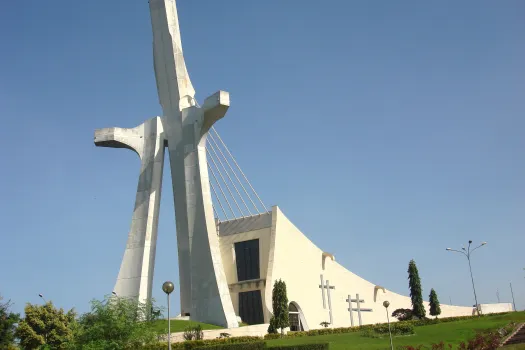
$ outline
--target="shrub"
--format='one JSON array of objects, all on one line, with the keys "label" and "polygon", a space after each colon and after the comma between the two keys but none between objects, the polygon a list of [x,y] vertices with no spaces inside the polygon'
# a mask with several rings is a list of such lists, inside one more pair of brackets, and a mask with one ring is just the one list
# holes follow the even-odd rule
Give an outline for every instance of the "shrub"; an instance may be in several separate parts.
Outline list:
[{"label": "shrub", "polygon": [[203,338],[203,333],[201,325],[196,325],[198,326],[191,326],[186,328],[183,335],[184,339],[188,341],[195,340],[202,340]]},{"label": "shrub", "polygon": [[[186,342],[172,344],[172,350],[192,350],[201,347],[215,345],[233,344],[244,343],[248,343],[259,342],[263,339],[261,337],[249,336],[245,336],[241,337],[237,337],[217,339],[202,340],[184,341]],[[158,348],[161,349],[167,349],[167,345],[165,348]],[[147,349],[150,350],[158,350],[156,349]]]},{"label": "shrub", "polygon": [[460,350],[468,350],[472,349],[487,350],[494,350],[500,347],[501,337],[497,332],[490,332],[486,334],[478,333],[474,338],[470,339],[467,343],[461,342],[458,348]]},{"label": "shrub", "polygon": [[93,300],[91,303],[91,311],[82,315],[78,322],[78,327],[75,332],[75,348],[84,350],[93,349],[135,349],[144,345],[155,345],[157,342],[157,335],[153,327],[150,314],[153,308],[152,302],[144,303],[138,302],[135,298],[113,297],[106,297],[103,301]]},{"label": "shrub", "polygon": [[[264,338],[266,340],[278,339],[282,337],[280,334],[274,333],[269,333],[265,335]],[[285,336],[288,337],[288,335]]]},{"label": "shrub", "polygon": [[194,350],[205,350],[203,349],[212,350],[255,350],[266,349],[266,343],[264,342],[252,342],[250,343],[225,344],[210,345],[201,347],[194,348],[196,349]]},{"label": "shrub", "polygon": [[273,347],[270,349],[277,350],[328,350],[329,348],[329,344],[327,343],[319,343],[317,344],[309,344],[293,345],[283,346]]},{"label": "shrub", "polygon": [[305,331],[292,331],[294,332],[289,332],[287,333],[287,337],[291,338],[302,337],[307,336],[307,332]]},{"label": "shrub", "polygon": [[[384,336],[389,334],[389,329],[387,324],[377,324],[369,328],[364,329],[362,336],[373,338],[380,338]],[[404,322],[392,323],[390,328],[392,335],[409,335],[414,334],[414,327],[412,324]]]},{"label": "shrub", "polygon": [[410,320],[413,318],[413,314],[411,309],[405,309],[401,308],[393,311],[392,316],[393,317],[397,318],[400,321],[405,321]]},{"label": "shrub", "polygon": [[272,316],[269,323],[269,328],[268,326],[267,332],[270,334],[277,334],[278,330],[276,325],[276,321],[274,317]]}]

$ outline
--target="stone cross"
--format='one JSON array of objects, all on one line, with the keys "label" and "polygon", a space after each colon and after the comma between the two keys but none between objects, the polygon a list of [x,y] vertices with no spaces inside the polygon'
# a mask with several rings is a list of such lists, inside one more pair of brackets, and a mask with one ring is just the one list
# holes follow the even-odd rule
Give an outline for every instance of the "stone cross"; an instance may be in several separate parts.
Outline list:
[{"label": "stone cross", "polygon": [[323,275],[321,275],[321,285],[319,285],[319,289],[320,287],[322,291],[323,303],[323,308],[326,309],[325,294],[325,288],[327,291],[328,303],[330,322],[330,324],[333,324],[333,315],[331,301],[331,295],[330,291],[331,289],[335,289],[335,286],[330,286],[329,279],[328,281],[327,279],[325,284],[322,283],[324,282]]},{"label": "stone cross", "polygon": [[[358,313],[359,326],[362,326],[362,321],[361,312],[371,312],[374,310],[370,308],[361,308],[361,303],[362,303],[366,302],[364,300],[359,298],[359,294],[356,294],[356,299],[352,299],[350,294],[349,296],[348,294],[348,299],[346,299],[346,302],[348,302],[349,306],[348,310],[350,313],[351,326],[353,327],[354,325],[353,315],[353,311],[357,311]],[[358,307],[354,308],[352,307],[352,303],[356,303]]]},{"label": "stone cross", "polygon": [[142,301],[151,299],[154,268],[165,148],[169,153],[174,200],[179,267],[181,314],[190,314],[193,320],[209,322],[228,328],[237,327],[238,323],[230,296],[222,261],[213,210],[206,154],[206,142],[208,131],[216,121],[224,117],[229,107],[229,94],[221,90],[207,98],[200,107],[195,100],[195,92],[188,73],[183,55],[177,10],[175,0],[149,0],[153,39],[153,60],[159,100],[163,111],[162,116],[153,117],[135,128],[121,128],[115,127],[95,130],[95,146],[131,149],[140,157],[141,165],[134,210],[126,247],[114,291],[120,296],[137,298]]}]

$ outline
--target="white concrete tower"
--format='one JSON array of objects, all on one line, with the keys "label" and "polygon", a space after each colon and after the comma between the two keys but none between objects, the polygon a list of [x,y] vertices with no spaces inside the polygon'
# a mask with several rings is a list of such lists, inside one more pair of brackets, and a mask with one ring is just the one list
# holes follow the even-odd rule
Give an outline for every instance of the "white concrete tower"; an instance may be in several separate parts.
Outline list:
[{"label": "white concrete tower", "polygon": [[238,326],[223,267],[213,212],[206,156],[206,139],[208,130],[216,121],[224,116],[229,106],[229,93],[220,91],[207,98],[202,107],[198,106],[194,97],[195,93],[187,71],[183,55],[177,12],[175,0],[150,0],[150,9],[153,32],[153,46],[154,64],[159,100],[163,110],[163,116],[154,118],[133,129],[110,128],[97,130],[95,134],[95,145],[100,146],[132,149],[138,153],[142,164],[133,217],[127,245],[114,291],[121,296],[138,296],[142,301],[151,297],[152,281],[154,267],[164,152],[166,144],[169,151],[175,205],[181,301],[181,314],[190,314],[192,319],[230,327]]}]

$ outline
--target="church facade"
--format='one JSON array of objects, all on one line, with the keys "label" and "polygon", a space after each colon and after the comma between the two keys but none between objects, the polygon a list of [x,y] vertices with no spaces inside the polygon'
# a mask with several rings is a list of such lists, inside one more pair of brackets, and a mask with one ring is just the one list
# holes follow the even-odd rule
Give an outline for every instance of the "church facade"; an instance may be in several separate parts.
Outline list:
[{"label": "church facade", "polygon": [[[233,306],[236,313],[247,324],[269,323],[272,307],[272,291],[274,282],[281,278],[286,284],[289,303],[291,330],[305,330],[321,328],[321,322],[328,322],[331,327],[346,327],[387,322],[383,301],[388,300],[390,304],[389,311],[401,308],[411,308],[411,301],[409,297],[397,294],[380,285],[370,282],[351,272],[337,262],[334,255],[324,251],[311,242],[282,212],[279,207],[274,206],[270,212],[261,215],[218,223],[218,230],[221,256]],[[442,317],[474,315],[474,308],[441,304]],[[488,312],[497,312],[512,311],[512,305],[507,303],[480,306]],[[428,314],[429,305],[425,302]]]}]

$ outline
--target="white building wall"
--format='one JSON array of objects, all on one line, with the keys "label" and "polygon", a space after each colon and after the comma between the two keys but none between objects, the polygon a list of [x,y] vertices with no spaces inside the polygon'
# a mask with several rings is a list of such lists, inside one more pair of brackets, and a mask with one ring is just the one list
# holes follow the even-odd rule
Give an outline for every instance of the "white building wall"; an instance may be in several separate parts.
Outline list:
[{"label": "white building wall", "polygon": [[[263,301],[263,312],[265,322],[269,322],[271,303],[270,304],[270,310],[264,302],[266,289],[265,288],[268,263],[270,239],[270,227],[252,231],[233,234],[220,237],[220,241],[221,253],[227,281],[229,286],[230,294],[236,315],[239,315],[239,310],[238,293],[256,290],[261,290],[261,297]],[[259,239],[259,255],[260,277],[262,281],[258,283],[238,283],[236,266],[235,243],[251,240]]]},{"label": "white building wall", "polygon": [[482,314],[498,313],[503,312],[510,312],[515,311],[513,307],[512,303],[496,303],[492,304],[480,304],[480,309]]},{"label": "white building wall", "polygon": [[[373,312],[361,312],[362,324],[386,323],[386,311],[382,304],[386,300],[390,301],[389,314],[399,308],[411,308],[411,298],[393,292],[376,285],[351,272],[332,259],[330,254],[325,254],[323,269],[323,251],[312,242],[275,206],[272,210],[271,217],[264,218],[265,223],[251,223],[242,218],[220,230],[220,240],[221,254],[235,312],[238,316],[238,291],[262,290],[264,320],[267,324],[271,316],[272,304],[272,289],[276,280],[281,279],[286,282],[289,302],[295,302],[301,309],[307,329],[321,328],[320,323],[325,321],[330,322],[328,294],[325,290],[325,308],[323,308],[322,292],[319,287],[322,275],[325,282],[328,280],[335,288],[330,291],[333,316],[333,327],[351,327],[350,315],[346,300],[350,293],[353,299],[358,295],[365,301],[360,308],[372,308]],[[261,278],[265,284],[238,283],[237,276],[234,243],[259,238]],[[474,308],[441,304],[441,317],[448,317],[473,315]],[[511,304],[482,304],[482,313],[513,311]],[[359,325],[358,313],[353,312],[354,326]],[[424,302],[429,318],[430,316],[428,302]],[[357,307],[356,303],[352,303],[353,308]],[[398,321],[392,317],[390,321]]]},{"label": "white building wall", "polygon": [[[386,313],[382,303],[387,299],[390,303],[389,312],[399,308],[411,308],[410,298],[385,289],[385,294],[381,288],[378,292],[374,302],[374,293],[376,285],[356,275],[328,257],[326,258],[324,271],[322,266],[323,251],[316,246],[290,222],[278,207],[273,207],[273,214],[274,227],[272,227],[272,239],[274,239],[273,256],[269,258],[273,271],[269,271],[270,279],[267,283],[269,289],[277,279],[282,279],[286,282],[289,301],[294,301],[299,305],[306,319],[308,329],[321,328],[320,323],[325,321],[330,322],[327,293],[325,294],[327,307],[323,309],[322,292],[319,287],[321,280],[321,275],[336,288],[330,291],[333,316],[333,327],[346,327],[351,326],[350,317],[346,300],[350,293],[354,299],[358,293],[365,302],[361,308],[372,308],[373,312],[362,312],[362,324],[381,323],[386,321]],[[472,307],[451,306],[441,304],[442,313],[440,317],[472,315]],[[354,311],[354,325],[359,325],[358,316]],[[271,306],[271,296],[265,301]],[[425,304],[429,315],[428,303]]]}]

